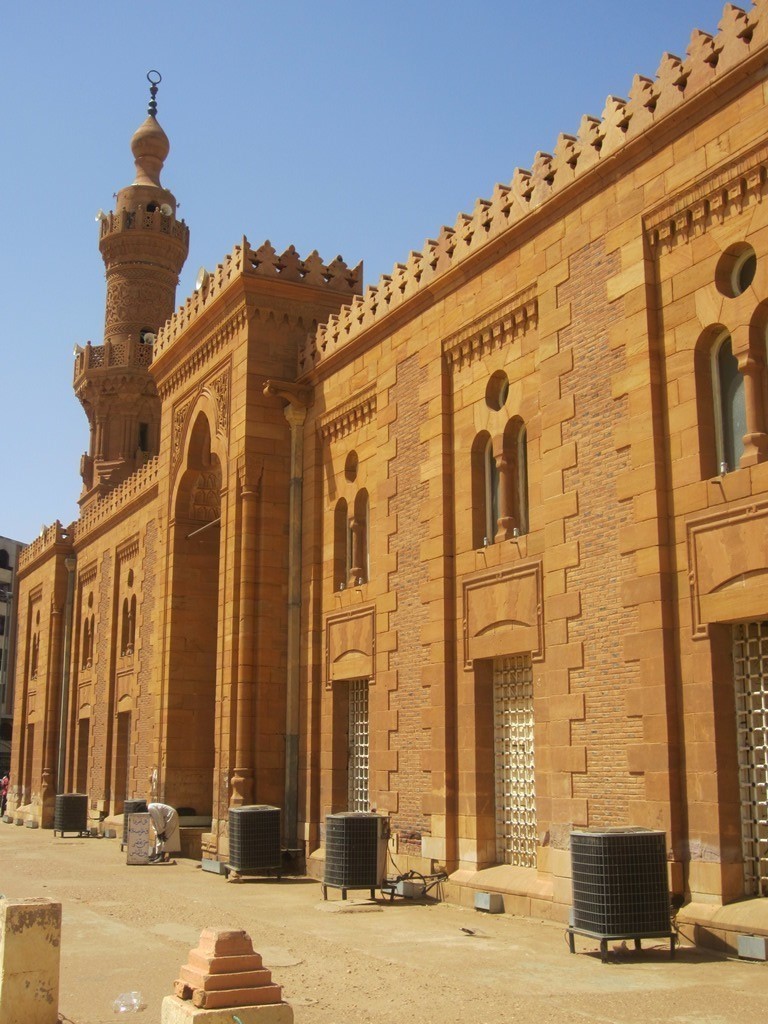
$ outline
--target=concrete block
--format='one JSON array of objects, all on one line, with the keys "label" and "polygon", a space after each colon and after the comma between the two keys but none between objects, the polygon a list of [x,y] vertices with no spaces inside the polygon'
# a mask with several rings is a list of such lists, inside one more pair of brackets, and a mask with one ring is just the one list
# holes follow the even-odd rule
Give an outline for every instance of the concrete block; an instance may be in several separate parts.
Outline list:
[{"label": "concrete block", "polygon": [[[196,1007],[189,1001],[183,1001],[175,996],[167,996],[163,1001],[161,1012],[161,1024],[232,1024],[232,1009],[203,1009]],[[294,1019],[292,1007],[285,1003],[267,1005],[238,1007],[236,1013],[242,1024],[293,1024]]]},{"label": "concrete block", "polygon": [[474,909],[495,914],[504,912],[504,902],[502,894],[493,892],[476,891],[474,895]]},{"label": "concrete block", "polygon": [[743,934],[739,934],[737,938],[737,946],[738,956],[741,958],[764,961],[768,960],[768,937],[762,936]]},{"label": "concrete block", "polygon": [[14,899],[0,898],[0,1019],[3,1024],[56,1024],[58,1017],[61,923],[61,904],[42,898]]},{"label": "concrete block", "polygon": [[226,870],[225,863],[221,861],[204,858],[201,861],[202,870],[222,876],[226,874]]}]

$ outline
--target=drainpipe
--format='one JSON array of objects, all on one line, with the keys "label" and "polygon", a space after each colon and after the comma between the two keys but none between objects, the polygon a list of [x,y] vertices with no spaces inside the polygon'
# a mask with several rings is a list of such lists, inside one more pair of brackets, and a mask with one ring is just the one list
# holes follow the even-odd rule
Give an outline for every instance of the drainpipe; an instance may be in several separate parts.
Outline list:
[{"label": "drainpipe", "polygon": [[289,425],[291,437],[290,456],[288,576],[287,664],[286,679],[285,776],[284,846],[290,850],[298,849],[298,785],[300,665],[300,638],[302,566],[301,531],[303,486],[304,424],[309,393],[307,389],[288,382],[275,380],[265,383],[264,395],[276,395],[285,401],[284,414]]},{"label": "drainpipe", "polygon": [[64,563],[68,573],[66,602],[65,607],[64,640],[60,701],[60,707],[57,752],[56,789],[57,794],[63,793],[67,742],[67,723],[69,699],[70,667],[72,639],[72,628],[75,582],[76,557],[73,553],[65,558]]},{"label": "drainpipe", "polygon": [[301,525],[303,486],[303,464],[305,407],[290,404],[283,410],[291,430],[291,472],[289,488],[289,556],[287,644],[286,730],[285,792],[286,816],[286,845],[288,849],[297,849],[298,807],[299,704],[301,583],[302,570],[301,547]]},{"label": "drainpipe", "polygon": [[252,803],[254,795],[254,751],[253,736],[254,730],[253,711],[256,674],[255,654],[256,606],[258,544],[258,507],[261,481],[255,483],[249,479],[244,461],[241,471],[240,579],[239,592],[238,653],[236,688],[235,763],[231,779],[230,806],[237,807]]}]

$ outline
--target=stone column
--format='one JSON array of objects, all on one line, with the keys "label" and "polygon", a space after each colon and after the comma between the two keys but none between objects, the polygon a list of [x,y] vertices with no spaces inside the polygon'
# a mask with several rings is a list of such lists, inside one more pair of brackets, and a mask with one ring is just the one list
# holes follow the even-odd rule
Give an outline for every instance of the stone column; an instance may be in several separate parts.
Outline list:
[{"label": "stone column", "polygon": [[496,543],[502,541],[510,536],[515,525],[511,511],[514,467],[512,461],[505,452],[495,458],[498,475],[498,516],[496,532],[494,539]]},{"label": "stone column", "polygon": [[360,580],[365,578],[364,536],[364,525],[357,516],[353,515],[349,521],[349,528],[351,539],[351,564],[347,582],[349,586],[354,586]]},{"label": "stone column", "polygon": [[768,436],[763,430],[761,379],[763,369],[749,350],[738,356],[738,366],[744,382],[746,432],[743,438],[744,450],[740,460],[741,467],[754,465],[764,459],[768,448]]}]

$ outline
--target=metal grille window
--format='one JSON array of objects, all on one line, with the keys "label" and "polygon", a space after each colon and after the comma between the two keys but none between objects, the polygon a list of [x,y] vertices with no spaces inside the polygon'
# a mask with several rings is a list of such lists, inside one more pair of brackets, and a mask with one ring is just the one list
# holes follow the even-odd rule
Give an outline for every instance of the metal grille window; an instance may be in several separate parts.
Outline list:
[{"label": "metal grille window", "polygon": [[494,744],[497,859],[501,863],[530,867],[536,865],[536,823],[534,777],[533,696],[532,670],[530,654],[494,660],[493,676],[494,698]]},{"label": "metal grille window", "polygon": [[736,714],[742,835],[746,893],[754,895],[768,895],[768,622],[750,622],[735,625],[733,641],[734,671],[736,695]]},{"label": "metal grille window", "polygon": [[369,683],[368,679],[358,679],[349,681],[348,756],[348,807],[351,812],[369,812],[369,732],[368,703]]}]

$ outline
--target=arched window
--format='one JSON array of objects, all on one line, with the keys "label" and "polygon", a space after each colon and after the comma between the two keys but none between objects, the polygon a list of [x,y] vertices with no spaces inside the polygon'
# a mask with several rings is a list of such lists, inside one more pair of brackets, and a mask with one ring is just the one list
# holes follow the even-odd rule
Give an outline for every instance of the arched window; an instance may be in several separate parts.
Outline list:
[{"label": "arched window", "polygon": [[369,577],[368,556],[369,514],[369,502],[367,490],[361,489],[355,497],[354,512],[349,525],[349,544],[351,563],[349,569],[349,575],[350,583],[359,584],[367,581]]},{"label": "arched window", "polygon": [[485,535],[486,543],[491,544],[496,540],[500,511],[500,477],[496,457],[494,456],[492,440],[489,438],[485,447],[484,459],[485,475]]},{"label": "arched window", "polygon": [[350,565],[348,551],[348,521],[347,501],[342,497],[337,503],[334,510],[333,565],[333,580],[334,590],[344,589],[349,575],[348,570]]},{"label": "arched window", "polygon": [[493,439],[484,431],[475,438],[472,453],[472,509],[473,543],[476,548],[516,537],[528,531],[528,476],[527,429],[521,418],[515,416],[506,424],[500,454],[495,454]]},{"label": "arched window", "polygon": [[134,594],[129,600],[127,596],[123,602],[121,620],[121,635],[120,652],[123,657],[132,655],[134,650],[135,642],[136,598]]},{"label": "arched window", "polygon": [[131,599],[129,618],[129,652],[133,653],[135,646],[137,611],[137,601],[135,593]]},{"label": "arched window", "polygon": [[489,524],[492,513],[488,512],[488,487],[487,480],[489,469],[487,465],[490,436],[486,431],[482,431],[474,439],[471,451],[471,508],[472,544],[474,548],[480,548],[492,541],[493,534],[489,532]]},{"label": "arched window", "polygon": [[715,431],[718,467],[721,474],[738,468],[744,449],[743,439],[746,432],[746,410],[743,378],[732,350],[732,342],[729,334],[725,334],[714,344],[711,357]]},{"label": "arched window", "polygon": [[515,520],[515,526],[520,534],[526,534],[529,528],[528,517],[528,465],[527,442],[527,428],[520,420],[515,433],[514,445],[515,463],[513,516]]},{"label": "arched window", "polygon": [[528,481],[527,458],[527,430],[525,424],[520,417],[513,417],[506,426],[504,434],[504,451],[502,459],[498,460],[501,468],[502,510],[498,523],[498,530],[505,537],[521,535],[528,531]]},{"label": "arched window", "polygon": [[36,678],[38,673],[39,649],[39,634],[35,633],[32,640],[32,645],[30,671],[31,678]]},{"label": "arched window", "polygon": [[85,668],[89,667],[91,663],[91,621],[90,617],[86,616],[83,628],[82,655],[82,667]]},{"label": "arched window", "polygon": [[121,637],[120,648],[121,656],[126,656],[129,644],[130,619],[129,604],[128,599],[124,598],[122,606],[121,623]]}]

